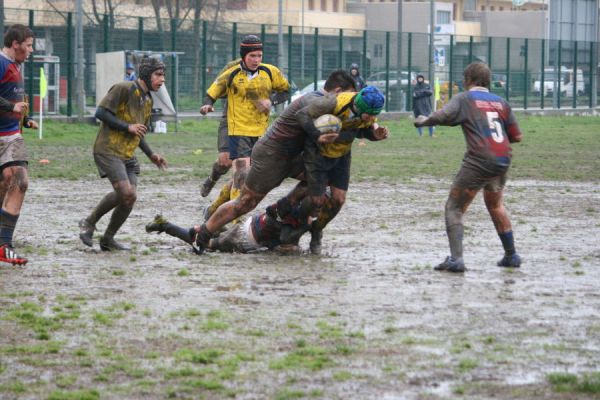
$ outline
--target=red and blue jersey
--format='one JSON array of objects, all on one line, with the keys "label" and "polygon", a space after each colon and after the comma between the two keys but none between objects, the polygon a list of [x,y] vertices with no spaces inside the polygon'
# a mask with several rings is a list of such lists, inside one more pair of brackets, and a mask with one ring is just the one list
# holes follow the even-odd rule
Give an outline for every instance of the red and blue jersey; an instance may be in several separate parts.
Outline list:
[{"label": "red and blue jersey", "polygon": [[[24,84],[21,72],[20,64],[16,63],[0,53],[0,96],[13,104],[19,102],[24,101]],[[4,111],[0,110],[0,136],[7,136],[20,133],[20,122],[23,116],[22,114],[13,112]]]},{"label": "red and blue jersey", "polygon": [[461,125],[467,144],[467,156],[485,160],[493,160],[495,165],[499,167],[509,167],[512,154],[510,143],[519,141],[522,135],[510,106],[504,99],[490,92],[484,88],[477,87],[454,96],[446,106],[429,117],[430,121],[440,125]]}]

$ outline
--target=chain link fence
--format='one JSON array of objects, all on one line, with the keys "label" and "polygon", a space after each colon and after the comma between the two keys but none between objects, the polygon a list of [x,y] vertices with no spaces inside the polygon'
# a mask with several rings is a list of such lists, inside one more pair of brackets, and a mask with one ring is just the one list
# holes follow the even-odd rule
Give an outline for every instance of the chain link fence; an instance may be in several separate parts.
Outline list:
[{"label": "chain link fence", "polygon": [[[297,89],[315,87],[336,68],[349,68],[350,63],[358,63],[367,82],[378,87],[387,95],[386,111],[403,111],[411,109],[412,88],[417,74],[434,77],[440,93],[438,107],[462,89],[462,70],[472,61],[485,61],[493,71],[492,91],[508,99],[514,107],[526,109],[593,108],[597,107],[598,43],[513,38],[437,35],[433,38],[428,34],[387,32],[287,26],[283,30],[283,48],[279,49],[277,26],[195,20],[173,20],[127,16],[88,15],[84,16],[83,30],[84,70],[83,78],[87,107],[94,107],[97,97],[105,93],[96,93],[95,76],[96,72],[95,55],[102,52],[127,51],[177,52],[181,54],[166,57],[168,89],[178,112],[198,112],[204,92],[225,64],[239,56],[238,44],[244,35],[253,34],[261,37],[264,44],[264,62],[276,65],[281,52],[282,65],[278,65]],[[50,86],[58,93],[58,104],[52,104],[54,112],[71,116],[75,111],[76,59],[74,13],[5,9],[5,26],[20,22],[32,28],[36,36],[36,53],[58,57],[59,81]],[[27,93],[34,99],[39,89],[39,68],[49,61],[40,55],[27,61],[25,77]],[[430,53],[430,39],[434,40],[434,51]]]}]

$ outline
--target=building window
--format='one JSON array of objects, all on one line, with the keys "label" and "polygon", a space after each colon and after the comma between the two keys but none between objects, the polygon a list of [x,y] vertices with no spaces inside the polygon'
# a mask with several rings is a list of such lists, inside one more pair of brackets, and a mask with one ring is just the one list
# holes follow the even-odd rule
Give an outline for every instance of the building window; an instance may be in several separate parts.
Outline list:
[{"label": "building window", "polygon": [[308,9],[310,10],[314,10],[315,6],[314,5],[314,0],[308,0]]},{"label": "building window", "polygon": [[476,0],[465,0],[464,5],[464,11],[476,11]]},{"label": "building window", "polygon": [[451,12],[449,11],[437,11],[437,24],[450,24],[451,18]]},{"label": "building window", "polygon": [[481,11],[485,11],[486,7],[487,6],[483,5],[479,8],[481,8]]},{"label": "building window", "polygon": [[504,11],[504,7],[503,6],[499,6],[499,11]]},{"label": "building window", "polygon": [[379,43],[374,45],[374,57],[377,58],[382,58],[383,56],[383,44]]},{"label": "building window", "polygon": [[457,6],[456,2],[453,2],[453,10],[452,14],[453,16],[453,20],[456,20],[457,10]]},{"label": "building window", "polygon": [[247,8],[247,0],[227,0],[226,4],[226,8],[232,10],[246,10]]},{"label": "building window", "polygon": [[333,0],[333,11],[335,12],[339,12],[339,0]]},{"label": "building window", "polygon": [[490,11],[495,11],[495,6],[490,6]]},{"label": "building window", "polygon": [[321,11],[327,11],[327,0],[321,0]]}]

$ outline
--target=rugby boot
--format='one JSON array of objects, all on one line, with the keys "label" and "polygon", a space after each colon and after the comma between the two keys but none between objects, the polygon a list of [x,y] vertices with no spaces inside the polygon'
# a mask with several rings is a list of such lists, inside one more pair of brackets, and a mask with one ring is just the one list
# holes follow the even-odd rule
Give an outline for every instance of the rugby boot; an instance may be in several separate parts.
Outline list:
[{"label": "rugby boot", "polygon": [[516,253],[515,253],[511,255],[505,254],[503,258],[497,262],[497,266],[501,267],[514,268],[519,268],[521,264],[521,260],[520,256]]},{"label": "rugby boot", "polygon": [[[212,235],[207,229],[205,224],[200,226],[199,231],[196,231],[193,227],[193,240],[191,244],[193,249],[196,254],[201,255],[207,248],[212,237]],[[192,233],[192,231],[189,232]]]},{"label": "rugby boot", "polygon": [[208,177],[204,182],[201,187],[201,196],[203,197],[207,197],[215,185],[217,181],[212,179],[211,177]]},{"label": "rugby boot", "polygon": [[280,255],[297,255],[301,254],[301,249],[299,245],[291,243],[292,244],[281,244],[275,247],[273,250]]},{"label": "rugby boot", "polygon": [[284,223],[281,227],[280,240],[282,245],[291,244],[298,245],[301,236],[309,230],[309,225],[301,224],[296,226],[289,224]]},{"label": "rugby boot", "polygon": [[9,263],[13,265],[24,265],[28,263],[28,259],[20,256],[14,251],[13,247],[9,244],[3,244],[0,248],[0,261],[3,262]]},{"label": "rugby boot", "polygon": [[87,219],[84,218],[79,221],[78,225],[80,229],[80,233],[79,236],[82,242],[87,246],[92,247],[93,245],[93,234],[95,230],[95,225],[90,223]]},{"label": "rugby boot", "polygon": [[131,249],[119,243],[112,237],[102,236],[99,241],[100,247],[102,251],[127,251]]},{"label": "rugby boot", "polygon": [[456,273],[463,273],[466,269],[464,262],[462,258],[454,259],[452,257],[448,256],[445,261],[435,267],[434,266],[434,270],[440,271],[444,271]]},{"label": "rugby boot", "polygon": [[310,252],[315,255],[320,255],[322,251],[322,241],[323,231],[318,229],[313,228],[312,227],[310,231],[311,235],[311,239],[309,247],[310,248]]},{"label": "rugby boot", "polygon": [[145,227],[145,229],[147,233],[156,232],[159,234],[165,231],[166,227],[165,226],[168,222],[162,215],[158,214],[154,218],[152,222],[148,223]]}]

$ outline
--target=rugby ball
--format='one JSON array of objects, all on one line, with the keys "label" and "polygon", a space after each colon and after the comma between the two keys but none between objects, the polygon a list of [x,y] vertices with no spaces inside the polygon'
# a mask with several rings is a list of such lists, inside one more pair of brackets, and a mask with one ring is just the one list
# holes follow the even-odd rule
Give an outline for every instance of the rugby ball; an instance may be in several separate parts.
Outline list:
[{"label": "rugby ball", "polygon": [[338,132],[341,130],[342,124],[341,120],[337,116],[330,114],[326,114],[317,118],[313,121],[315,126],[321,133],[334,132]]}]

